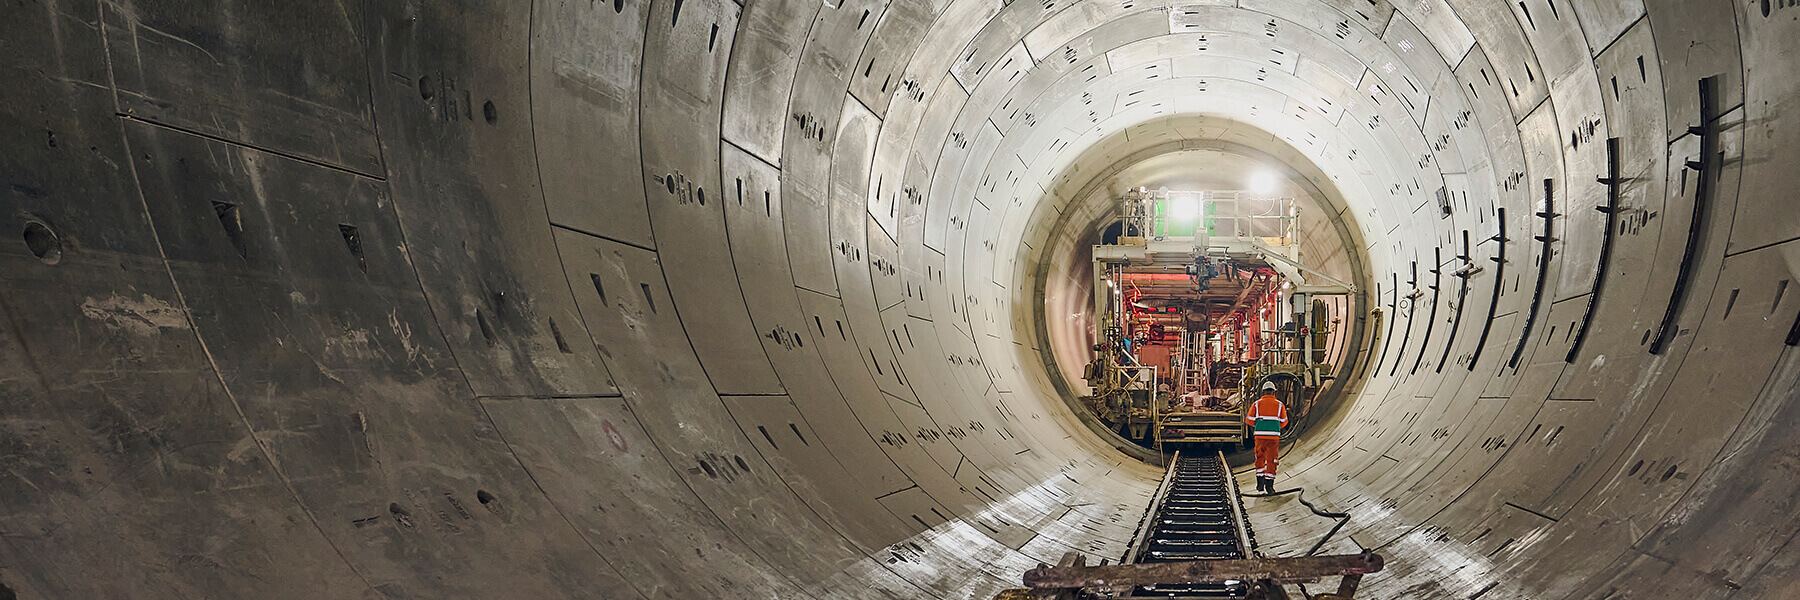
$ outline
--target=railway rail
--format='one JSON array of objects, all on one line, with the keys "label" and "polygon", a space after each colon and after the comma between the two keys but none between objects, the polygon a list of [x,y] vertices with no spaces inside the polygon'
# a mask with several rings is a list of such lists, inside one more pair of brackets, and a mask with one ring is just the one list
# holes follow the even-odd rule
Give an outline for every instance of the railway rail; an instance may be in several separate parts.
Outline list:
[{"label": "railway rail", "polygon": [[1105,598],[1157,598],[1169,600],[1286,600],[1284,584],[1313,583],[1326,576],[1342,576],[1336,593],[1312,595],[1316,600],[1348,600],[1353,597],[1362,575],[1383,569],[1383,557],[1374,553],[1290,558],[1264,558],[1257,552],[1254,535],[1243,508],[1241,496],[1221,451],[1188,454],[1176,453],[1126,554],[1114,565],[1087,565],[1085,556],[1070,552],[1056,566],[1042,565],[1024,574],[1025,588],[1005,590],[994,600],[1081,600]]}]

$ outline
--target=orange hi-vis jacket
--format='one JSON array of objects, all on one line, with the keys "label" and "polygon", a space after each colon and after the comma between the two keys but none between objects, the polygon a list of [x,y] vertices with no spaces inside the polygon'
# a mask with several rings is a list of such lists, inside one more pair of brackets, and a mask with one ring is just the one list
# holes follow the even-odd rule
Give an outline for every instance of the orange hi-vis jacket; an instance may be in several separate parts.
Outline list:
[{"label": "orange hi-vis jacket", "polygon": [[1255,437],[1279,437],[1288,419],[1285,406],[1274,395],[1264,395],[1251,405],[1245,416],[1245,422],[1253,428]]}]

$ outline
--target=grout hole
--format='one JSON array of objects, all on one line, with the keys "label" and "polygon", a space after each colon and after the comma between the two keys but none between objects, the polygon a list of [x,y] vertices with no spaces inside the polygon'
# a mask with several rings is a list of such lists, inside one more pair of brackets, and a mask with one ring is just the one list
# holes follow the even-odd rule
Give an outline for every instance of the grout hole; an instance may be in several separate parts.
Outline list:
[{"label": "grout hole", "polygon": [[59,263],[62,253],[62,244],[58,235],[45,224],[37,221],[30,221],[26,225],[22,235],[25,242],[31,253],[46,264],[53,265]]},{"label": "grout hole", "polygon": [[760,432],[773,449],[779,450],[778,444],[773,441],[772,437],[764,426],[758,425],[757,427]]},{"label": "grout hole", "polygon": [[648,284],[640,283],[640,288],[644,298],[652,313],[655,314],[657,311],[653,297],[649,288]]},{"label": "grout hole", "polygon": [[486,342],[488,346],[497,346],[497,337],[482,309],[476,309],[476,317],[479,331]]},{"label": "grout hole", "polygon": [[358,228],[354,226],[340,223],[339,227],[348,249],[356,260],[359,270],[366,274],[368,268],[362,245]]},{"label": "grout hole", "polygon": [[750,470],[745,460],[739,455],[734,455],[734,460],[739,469],[745,472],[749,472]]},{"label": "grout hole", "polygon": [[554,318],[548,319],[549,326],[555,342],[560,352],[564,354],[572,354],[572,349],[567,343]]},{"label": "grout hole", "polygon": [[429,75],[422,75],[418,80],[418,88],[421,99],[428,101],[432,99],[434,95],[431,83],[431,79]]},{"label": "grout hole", "polygon": [[485,102],[482,108],[485,121],[490,125],[494,125],[497,124],[498,115],[497,114],[497,109],[493,102],[490,100]]},{"label": "grout hole", "polygon": [[810,444],[798,429],[795,423],[790,422],[789,426],[791,430],[796,436],[805,445],[810,446]]},{"label": "grout hole", "polygon": [[215,213],[233,246],[241,257],[247,258],[247,247],[243,237],[242,222],[237,204],[214,201],[212,203]]},{"label": "grout hole", "polygon": [[590,273],[590,278],[594,287],[600,298],[603,305],[609,304],[606,293],[600,278],[597,274]]}]

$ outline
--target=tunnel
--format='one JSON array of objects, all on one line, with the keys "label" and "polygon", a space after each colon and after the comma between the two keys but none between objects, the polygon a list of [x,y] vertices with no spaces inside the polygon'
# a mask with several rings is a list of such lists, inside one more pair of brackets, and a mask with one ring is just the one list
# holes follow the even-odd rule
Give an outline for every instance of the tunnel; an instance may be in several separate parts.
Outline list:
[{"label": "tunnel", "polygon": [[1184,172],[1231,182],[1265,168],[1306,199],[1300,250],[1309,266],[1346,282],[1335,375],[1281,459],[1280,484],[1300,494],[1244,502],[1265,554],[1379,551],[1388,567],[1364,580],[1360,598],[1485,599],[1800,598],[1800,435],[1800,293],[1790,297],[1800,226],[1779,149],[1800,147],[1800,125],[1781,114],[1800,105],[1800,7],[1790,0],[408,0],[312,3],[247,0],[18,0],[0,23],[0,179],[0,598],[987,598],[1067,554],[1118,561],[1163,477],[1162,456],[1118,439],[1079,410],[1084,251],[1098,242],[1120,192]]}]

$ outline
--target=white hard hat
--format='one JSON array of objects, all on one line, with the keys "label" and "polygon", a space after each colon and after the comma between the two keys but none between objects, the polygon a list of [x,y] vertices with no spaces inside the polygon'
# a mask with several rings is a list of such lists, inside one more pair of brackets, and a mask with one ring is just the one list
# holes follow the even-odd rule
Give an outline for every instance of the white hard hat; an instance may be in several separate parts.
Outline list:
[{"label": "white hard hat", "polygon": [[1272,382],[1264,382],[1261,387],[1261,390],[1266,391],[1274,391],[1277,389],[1276,385]]}]

